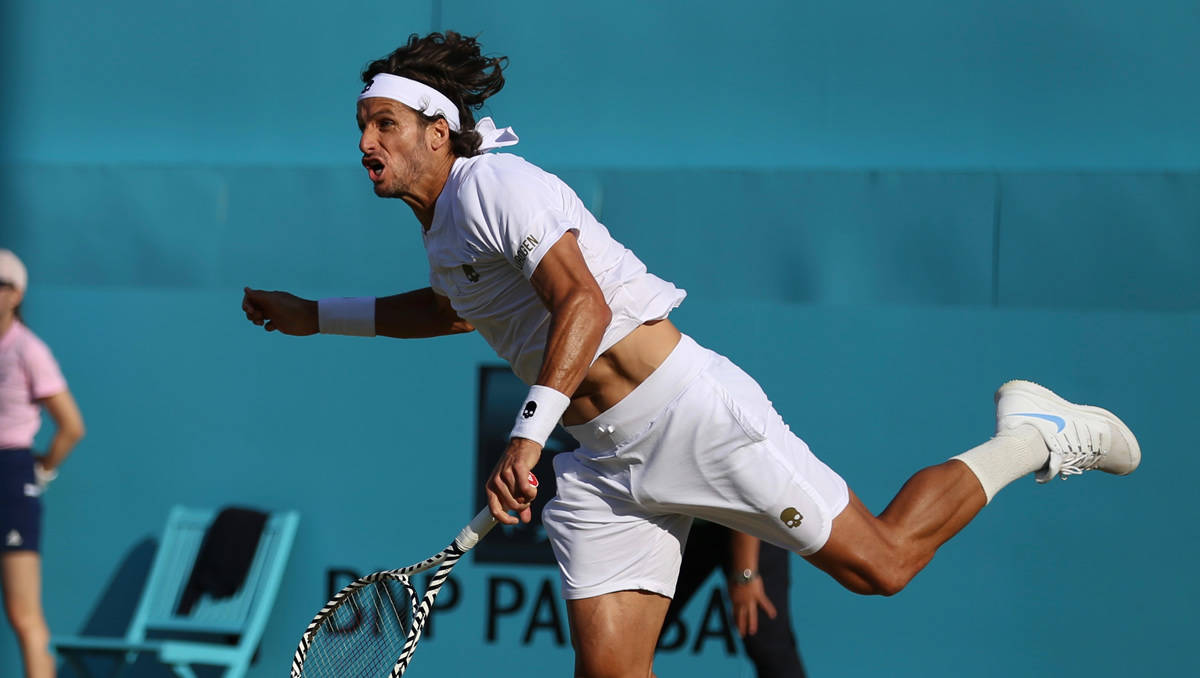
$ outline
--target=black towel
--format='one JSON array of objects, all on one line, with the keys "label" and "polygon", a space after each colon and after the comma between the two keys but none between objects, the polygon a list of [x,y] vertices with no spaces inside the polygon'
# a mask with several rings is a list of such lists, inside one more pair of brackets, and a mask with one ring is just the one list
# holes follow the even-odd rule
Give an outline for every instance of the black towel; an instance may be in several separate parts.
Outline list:
[{"label": "black towel", "polygon": [[205,593],[215,598],[229,597],[238,591],[244,582],[257,549],[260,538],[268,517],[267,513],[245,508],[229,507],[221,510],[207,530],[199,550],[191,573],[176,610],[177,615],[188,615],[196,601]]}]

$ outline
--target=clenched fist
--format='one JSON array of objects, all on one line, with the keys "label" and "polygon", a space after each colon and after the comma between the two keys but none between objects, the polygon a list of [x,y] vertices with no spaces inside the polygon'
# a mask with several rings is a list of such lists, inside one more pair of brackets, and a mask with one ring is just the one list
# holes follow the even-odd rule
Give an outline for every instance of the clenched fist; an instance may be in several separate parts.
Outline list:
[{"label": "clenched fist", "polygon": [[286,292],[256,290],[245,287],[242,308],[248,320],[268,331],[278,331],[284,334],[296,336],[305,336],[319,333],[318,302],[301,298]]}]

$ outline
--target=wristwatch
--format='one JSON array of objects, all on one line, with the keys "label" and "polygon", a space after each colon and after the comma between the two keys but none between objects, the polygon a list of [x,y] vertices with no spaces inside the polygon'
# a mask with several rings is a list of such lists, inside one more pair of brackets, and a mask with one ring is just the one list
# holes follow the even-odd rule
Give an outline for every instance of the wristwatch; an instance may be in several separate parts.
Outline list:
[{"label": "wristwatch", "polygon": [[759,573],[752,569],[747,568],[734,576],[733,580],[735,584],[742,585],[748,584],[750,583],[759,577]]}]

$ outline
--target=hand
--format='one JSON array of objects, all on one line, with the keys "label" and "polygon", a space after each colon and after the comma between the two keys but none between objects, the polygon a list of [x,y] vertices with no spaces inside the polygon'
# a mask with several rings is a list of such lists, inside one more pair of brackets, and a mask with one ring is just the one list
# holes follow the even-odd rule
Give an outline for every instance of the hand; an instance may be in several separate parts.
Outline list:
[{"label": "hand", "polygon": [[771,620],[777,616],[777,610],[766,595],[762,577],[760,576],[745,584],[737,583],[731,581],[728,587],[732,604],[735,623],[741,636],[753,635],[757,632],[758,622],[758,608],[762,608]]},{"label": "hand", "polygon": [[287,292],[255,290],[245,286],[242,307],[248,320],[268,331],[279,331],[284,334],[295,336],[305,336],[319,333],[319,323],[317,302],[300,298]]},{"label": "hand", "polygon": [[58,471],[44,467],[44,457],[35,457],[34,470],[35,480],[40,490],[44,492],[50,483],[58,477]]},{"label": "hand", "polygon": [[[530,506],[537,494],[536,486],[531,471],[540,457],[542,446],[535,442],[524,438],[513,438],[494,469],[485,486],[489,508],[496,519],[503,524],[512,525],[521,522],[530,522],[532,515]],[[519,516],[509,515],[508,510],[515,510]]]}]

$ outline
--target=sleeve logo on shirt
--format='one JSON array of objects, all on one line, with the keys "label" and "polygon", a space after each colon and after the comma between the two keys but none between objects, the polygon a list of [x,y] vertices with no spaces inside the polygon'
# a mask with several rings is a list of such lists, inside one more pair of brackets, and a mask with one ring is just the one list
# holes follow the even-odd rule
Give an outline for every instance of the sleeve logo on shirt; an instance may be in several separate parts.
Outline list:
[{"label": "sleeve logo on shirt", "polygon": [[480,277],[479,273],[469,264],[463,264],[462,269],[469,282],[473,283],[479,281]]},{"label": "sleeve logo on shirt", "polygon": [[514,259],[514,264],[519,268],[524,268],[524,266],[529,254],[536,249],[540,241],[534,236],[529,234],[522,242],[519,248]]}]

